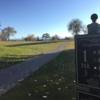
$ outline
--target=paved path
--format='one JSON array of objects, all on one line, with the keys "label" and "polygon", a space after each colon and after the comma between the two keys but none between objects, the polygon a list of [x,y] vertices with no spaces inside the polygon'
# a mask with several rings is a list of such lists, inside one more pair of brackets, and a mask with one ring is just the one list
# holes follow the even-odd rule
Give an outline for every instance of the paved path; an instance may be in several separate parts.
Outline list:
[{"label": "paved path", "polygon": [[64,44],[55,50],[54,50],[47,54],[42,55],[36,58],[34,58],[20,64],[15,65],[5,69],[0,70],[0,95],[4,94],[6,92],[10,89],[14,87],[17,83],[23,80],[37,70],[43,65],[47,63],[54,58],[62,51],[63,51],[66,44],[66,41]]}]

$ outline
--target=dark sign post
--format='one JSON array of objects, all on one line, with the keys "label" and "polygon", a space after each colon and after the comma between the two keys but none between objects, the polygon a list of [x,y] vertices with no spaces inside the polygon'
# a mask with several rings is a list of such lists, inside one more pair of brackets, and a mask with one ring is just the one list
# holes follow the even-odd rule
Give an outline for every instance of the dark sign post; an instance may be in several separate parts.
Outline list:
[{"label": "dark sign post", "polygon": [[77,89],[78,95],[77,100],[100,100],[100,35],[79,35],[75,36],[75,43],[76,59],[76,77]]}]

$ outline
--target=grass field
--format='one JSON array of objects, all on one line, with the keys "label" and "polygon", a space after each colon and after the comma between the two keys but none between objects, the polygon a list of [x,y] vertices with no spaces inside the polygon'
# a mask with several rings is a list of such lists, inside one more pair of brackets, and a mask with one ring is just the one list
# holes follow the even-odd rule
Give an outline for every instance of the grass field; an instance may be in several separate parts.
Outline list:
[{"label": "grass field", "polygon": [[48,53],[48,52],[53,50],[57,48],[64,43],[64,41],[60,41],[48,42],[20,42],[22,41],[18,42],[14,41],[13,42],[7,41],[9,42],[0,42],[0,69],[2,68],[6,68],[14,64],[19,63],[23,61],[24,61],[29,58],[36,57],[43,54]]},{"label": "grass field", "polygon": [[75,87],[74,81],[75,77],[74,60],[74,47],[73,42],[69,42],[67,46],[66,45],[67,49],[61,53],[58,57],[42,67],[31,76],[26,79],[22,82],[20,83],[14,88],[4,95],[0,97],[0,100],[75,100]]}]

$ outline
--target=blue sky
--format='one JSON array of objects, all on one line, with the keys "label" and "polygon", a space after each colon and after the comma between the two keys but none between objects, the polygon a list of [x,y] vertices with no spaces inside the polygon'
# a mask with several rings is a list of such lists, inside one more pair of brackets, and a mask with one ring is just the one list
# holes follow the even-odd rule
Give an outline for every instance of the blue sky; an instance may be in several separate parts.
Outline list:
[{"label": "blue sky", "polygon": [[100,17],[100,0],[1,0],[0,3],[0,22],[2,26],[1,28],[8,27],[6,26],[11,26],[15,28],[17,30],[17,34],[13,37],[16,38],[21,38],[28,35],[33,34],[35,34],[35,36],[40,36],[44,33],[47,32],[51,34],[51,35],[56,34],[57,34],[62,37],[66,36],[70,36],[71,32],[70,34],[67,30],[67,26],[69,22],[73,19],[78,18],[86,25],[89,23],[91,23],[90,16],[93,13],[97,13]]}]

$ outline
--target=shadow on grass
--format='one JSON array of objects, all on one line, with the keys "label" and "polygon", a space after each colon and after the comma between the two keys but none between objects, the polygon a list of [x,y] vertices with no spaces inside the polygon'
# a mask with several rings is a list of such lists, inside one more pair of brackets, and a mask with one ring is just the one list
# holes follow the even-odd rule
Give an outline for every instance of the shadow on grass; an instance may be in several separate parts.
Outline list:
[{"label": "shadow on grass", "polygon": [[15,47],[20,46],[33,45],[46,44],[53,43],[60,42],[62,41],[49,41],[51,42],[47,41],[48,42],[44,41],[39,41],[41,42],[34,42],[36,43],[32,42],[34,43],[30,42],[32,43],[28,42],[17,44],[11,45],[7,45],[7,47]]},{"label": "shadow on grass", "polygon": [[53,60],[43,66],[38,70],[26,79],[23,81],[21,83],[11,90],[4,95],[3,94],[0,98],[0,100],[71,100],[75,98],[75,89],[73,81],[75,78],[75,73],[74,56],[74,50],[66,50],[68,51],[64,51],[58,56]]},{"label": "shadow on grass", "polygon": [[[9,55],[9,56],[5,56],[0,58],[0,69],[5,68],[12,66],[11,66],[19,63],[27,61],[28,59],[34,58],[40,56],[40,55],[20,55],[20,56],[19,55]],[[42,55],[42,54],[41,54]]]}]

